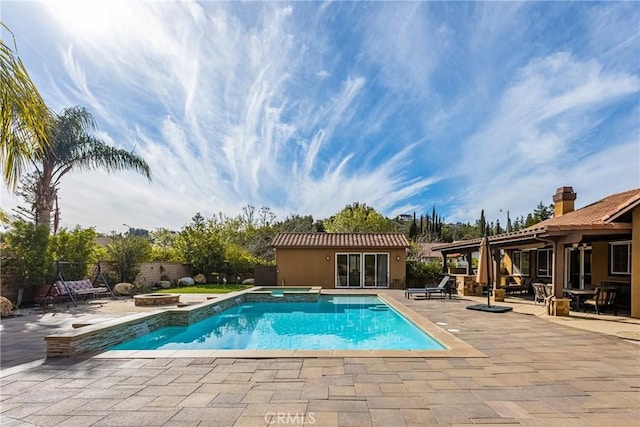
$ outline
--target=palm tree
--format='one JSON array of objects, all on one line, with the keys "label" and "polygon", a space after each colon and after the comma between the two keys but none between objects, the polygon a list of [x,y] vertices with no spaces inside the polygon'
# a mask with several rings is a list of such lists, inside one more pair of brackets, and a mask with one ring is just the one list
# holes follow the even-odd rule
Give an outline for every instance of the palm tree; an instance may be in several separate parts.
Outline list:
[{"label": "palm tree", "polygon": [[[18,55],[14,39],[13,48],[0,39],[0,164],[2,164],[3,176],[6,185],[11,188],[15,188],[26,163],[36,154],[44,150],[48,142],[45,130],[49,114],[47,108]],[[13,36],[12,32],[0,21],[0,26]]]},{"label": "palm tree", "polygon": [[[112,147],[89,133],[97,127],[91,114],[84,107],[73,107],[64,110],[59,114],[53,114],[47,130],[48,135],[51,145],[36,155],[32,160],[35,171],[34,192],[35,196],[34,207],[36,223],[51,228],[51,215],[57,202],[57,194],[61,179],[66,174],[72,171],[102,169],[109,171],[126,170],[133,170],[141,173],[151,181],[150,169],[147,163],[140,157],[132,152]],[[57,229],[57,219],[54,223],[54,233]]]}]

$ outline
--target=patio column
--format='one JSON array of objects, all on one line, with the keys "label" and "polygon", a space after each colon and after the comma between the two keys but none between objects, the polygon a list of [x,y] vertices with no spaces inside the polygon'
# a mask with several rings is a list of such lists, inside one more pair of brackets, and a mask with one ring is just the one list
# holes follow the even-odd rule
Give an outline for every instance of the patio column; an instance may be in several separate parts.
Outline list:
[{"label": "patio column", "polygon": [[565,266],[564,245],[564,241],[554,241],[553,243],[552,266],[553,264],[552,273],[553,293],[556,298],[563,298],[563,289],[565,286]]},{"label": "patio column", "polygon": [[631,317],[636,318],[640,318],[640,207],[636,207],[633,212],[632,217],[632,249],[631,272]]}]

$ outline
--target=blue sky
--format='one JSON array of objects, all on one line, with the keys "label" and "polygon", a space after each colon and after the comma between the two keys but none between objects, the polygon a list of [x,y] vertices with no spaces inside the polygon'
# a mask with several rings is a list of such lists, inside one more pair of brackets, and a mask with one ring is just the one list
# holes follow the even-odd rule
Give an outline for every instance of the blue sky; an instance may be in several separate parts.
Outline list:
[{"label": "blue sky", "polygon": [[[152,167],[153,183],[131,173],[109,175],[101,171],[70,174],[63,179],[60,194],[63,225],[96,226],[98,231],[123,231],[123,222],[137,228],[182,228],[197,211],[208,217],[220,211],[236,216],[244,205],[268,206],[283,219],[288,213],[309,214],[320,220],[353,202],[364,202],[387,215],[430,211],[433,204],[446,221],[475,222],[484,207],[488,219],[505,223],[507,209],[513,217],[531,212],[540,200],[549,204],[557,186],[574,186],[578,208],[612,193],[640,187],[640,2],[372,2],[197,2],[67,1],[55,2],[2,2],[2,21],[13,31],[22,59],[47,103],[56,111],[78,104],[87,107],[98,121],[98,135],[110,144],[139,153]],[[19,202],[2,188],[3,209]]]}]

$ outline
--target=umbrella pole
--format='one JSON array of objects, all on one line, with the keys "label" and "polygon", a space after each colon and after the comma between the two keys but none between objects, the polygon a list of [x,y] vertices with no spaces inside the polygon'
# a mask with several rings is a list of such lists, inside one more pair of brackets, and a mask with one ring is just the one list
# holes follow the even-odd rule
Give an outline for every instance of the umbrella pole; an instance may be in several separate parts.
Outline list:
[{"label": "umbrella pole", "polygon": [[485,249],[486,253],[486,257],[487,277],[487,307],[491,307],[490,299],[491,297],[491,287],[492,285],[491,280],[492,282],[490,266],[491,260],[491,256],[488,238],[486,240],[486,245]]}]

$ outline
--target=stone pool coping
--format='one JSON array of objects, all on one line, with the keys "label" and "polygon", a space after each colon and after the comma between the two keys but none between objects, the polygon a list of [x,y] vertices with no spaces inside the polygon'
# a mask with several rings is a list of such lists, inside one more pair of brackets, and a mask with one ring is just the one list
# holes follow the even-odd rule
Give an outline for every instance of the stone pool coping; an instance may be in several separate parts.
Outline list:
[{"label": "stone pool coping", "polygon": [[[96,358],[156,358],[160,357],[245,358],[304,357],[316,358],[331,357],[425,357],[429,358],[456,357],[488,357],[484,353],[387,295],[381,294],[372,289],[370,293],[358,293],[358,297],[369,295],[378,297],[429,335],[446,347],[442,350],[107,350],[109,347],[137,336],[139,328],[144,324],[152,330],[171,325],[189,325],[245,301],[245,294],[258,292],[264,287],[254,287],[246,290],[233,292],[200,304],[148,313],[138,313],[72,330],[67,332],[46,336],[47,357],[64,357],[90,355]],[[349,295],[342,292],[329,289],[322,289],[322,295]]]}]

